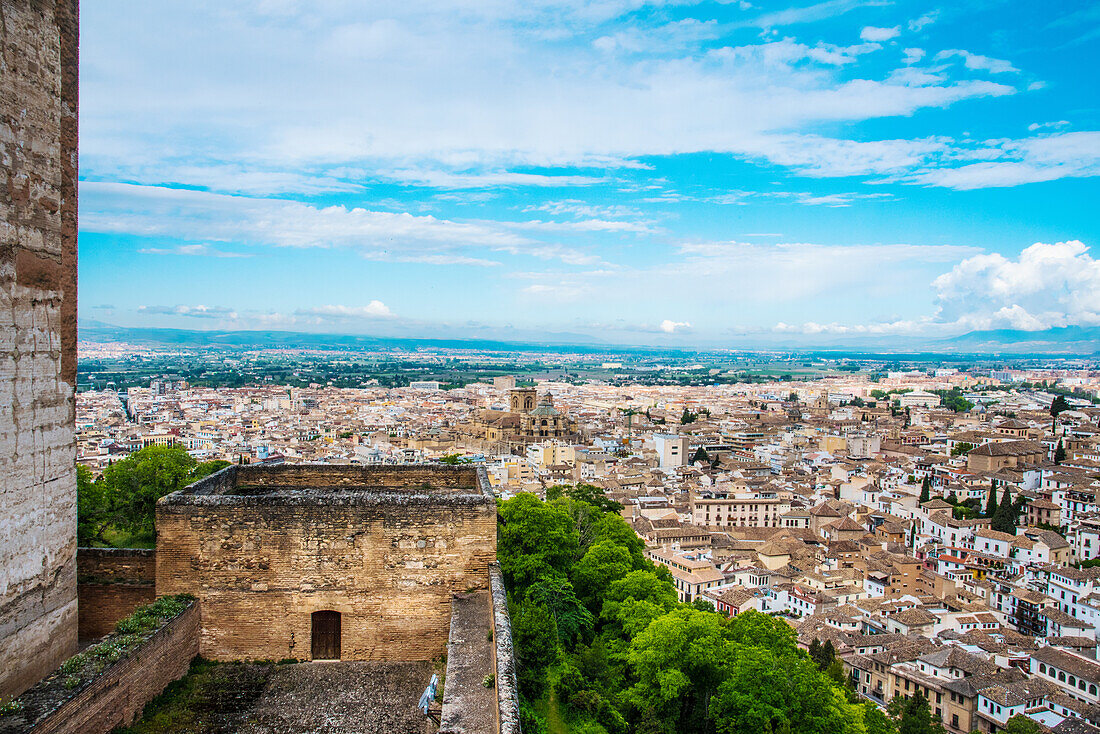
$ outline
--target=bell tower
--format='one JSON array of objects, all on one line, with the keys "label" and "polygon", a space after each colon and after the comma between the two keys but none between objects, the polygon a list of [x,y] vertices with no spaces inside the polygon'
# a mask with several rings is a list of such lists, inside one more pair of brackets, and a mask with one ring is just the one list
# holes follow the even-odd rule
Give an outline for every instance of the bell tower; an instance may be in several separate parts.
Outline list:
[{"label": "bell tower", "polygon": [[537,396],[536,388],[528,388],[514,388],[509,391],[509,412],[525,414],[536,408]]}]

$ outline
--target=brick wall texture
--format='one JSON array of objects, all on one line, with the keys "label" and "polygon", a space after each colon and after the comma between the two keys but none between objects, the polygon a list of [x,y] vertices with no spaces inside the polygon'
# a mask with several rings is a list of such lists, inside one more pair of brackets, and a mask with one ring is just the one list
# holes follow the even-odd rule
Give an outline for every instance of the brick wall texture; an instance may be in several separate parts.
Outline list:
[{"label": "brick wall texture", "polygon": [[79,627],[79,640],[87,640],[99,638],[113,631],[116,623],[133,612],[136,607],[152,602],[155,598],[155,549],[119,549],[79,548],[77,552]]},{"label": "brick wall texture", "polygon": [[428,660],[441,654],[447,645],[452,592],[487,588],[487,567],[496,554],[496,512],[491,497],[467,504],[450,502],[446,496],[407,501],[323,504],[158,504],[157,594],[191,593],[199,597],[202,616],[200,654],[211,659],[311,659],[311,613],[328,609],[341,613],[341,659],[350,660],[393,661]]},{"label": "brick wall texture", "polygon": [[152,636],[144,645],[106,670],[89,685],[33,726],[25,730],[26,734],[106,734],[116,727],[130,724],[142,711],[146,703],[161,693],[168,684],[186,674],[192,660],[198,654],[199,609],[193,605]]},{"label": "brick wall texture", "polygon": [[77,552],[77,572],[80,583],[107,583],[116,582],[135,583],[154,583],[156,570],[156,551],[152,549],[108,548],[79,548]]},{"label": "brick wall texture", "polygon": [[74,404],[76,341],[77,0],[0,0],[0,696],[22,692],[76,650],[77,618]]}]

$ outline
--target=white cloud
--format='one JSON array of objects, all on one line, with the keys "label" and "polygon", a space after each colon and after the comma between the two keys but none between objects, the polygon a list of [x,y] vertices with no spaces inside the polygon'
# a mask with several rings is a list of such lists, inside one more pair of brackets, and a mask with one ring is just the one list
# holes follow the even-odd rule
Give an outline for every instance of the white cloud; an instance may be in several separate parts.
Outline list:
[{"label": "white cloud", "polygon": [[[80,223],[81,231],[172,237],[191,241],[238,242],[289,247],[348,247],[371,259],[442,264],[495,265],[500,263],[469,252],[475,250],[530,254],[537,257],[551,256],[555,248],[514,233],[506,222],[462,222],[426,216],[334,206],[313,206],[294,201],[233,196],[189,190],[122,184],[87,182],[81,184],[84,206]],[[182,254],[209,254],[208,244],[173,249]],[[600,225],[576,223],[579,231],[600,230]],[[575,251],[558,247],[558,254],[578,259]],[[158,253],[161,248],[145,248]]]},{"label": "white cloud", "polygon": [[250,253],[243,253],[222,251],[205,244],[187,244],[169,248],[142,248],[138,251],[143,254],[159,254],[214,257],[219,258],[248,258],[254,256]]},{"label": "white cloud", "polygon": [[898,320],[890,322],[876,322],[864,324],[845,324],[836,322],[822,323],[807,321],[800,325],[779,322],[770,330],[777,333],[815,335],[865,336],[910,335],[926,334],[932,325],[928,319],[917,319],[915,320]]},{"label": "white cloud", "polygon": [[597,219],[602,218],[638,218],[642,216],[642,211],[632,206],[616,205],[597,205],[577,199],[567,199],[563,200],[552,200],[525,207],[523,211],[528,212],[541,211],[557,216],[573,215],[579,218]]},{"label": "white cloud", "polygon": [[1057,129],[1069,126],[1071,122],[1064,120],[1056,121],[1041,123],[1032,123],[1026,128],[1032,132],[1043,129]]},{"label": "white cloud", "polygon": [[604,178],[570,175],[549,175],[496,171],[465,173],[440,170],[406,169],[389,171],[381,171],[374,174],[378,177],[415,185],[449,189],[457,189],[517,186],[560,187],[586,186],[602,182]]},{"label": "white cloud", "polygon": [[932,282],[939,308],[938,319],[978,329],[1005,327],[1032,330],[1072,324],[1100,324],[1100,262],[1089,255],[1089,248],[1078,240],[1050,244],[1036,243],[1024,249],[1016,260],[994,253],[967,258]]},{"label": "white cloud", "polygon": [[313,316],[336,320],[394,318],[395,314],[382,302],[378,300],[371,300],[366,306],[327,305],[311,308],[299,309],[296,313],[300,315]]},{"label": "white cloud", "polygon": [[1069,177],[1088,177],[1100,175],[1100,132],[1090,131],[1052,134],[1016,140],[994,141],[984,147],[985,152],[982,157],[992,159],[958,167],[938,167],[918,173],[910,179],[914,182],[965,190],[969,189],[1010,186],[1053,180]]},{"label": "white cloud", "polygon": [[862,7],[889,5],[888,0],[825,0],[808,6],[790,8],[765,14],[752,21],[751,25],[764,28],[814,22],[837,16]]},{"label": "white cloud", "polygon": [[933,23],[937,20],[939,14],[939,10],[933,10],[915,19],[909,21],[907,25],[909,30],[913,32],[918,32],[924,28],[924,27]]},{"label": "white cloud", "polygon": [[662,332],[669,334],[690,330],[691,328],[691,323],[687,322],[679,322],[668,319],[666,319],[661,322],[659,327]]},{"label": "white cloud", "polygon": [[209,306],[201,305],[180,305],[172,306],[142,305],[137,308],[138,312],[149,314],[179,316],[194,318],[215,319],[233,319],[237,318],[237,314],[233,309],[217,306]]},{"label": "white cloud", "polygon": [[981,70],[996,74],[1007,73],[1016,73],[1020,72],[1008,61],[971,53],[960,49],[950,49],[938,52],[935,59],[944,60],[954,57],[962,58],[967,69]]},{"label": "white cloud", "polygon": [[927,54],[922,48],[907,48],[903,50],[904,55],[903,63],[910,65],[919,62]]},{"label": "white cloud", "polygon": [[721,35],[722,31],[715,20],[703,21],[691,18],[666,24],[655,28],[630,28],[607,35],[600,36],[593,43],[593,47],[604,53],[655,54],[678,50],[684,50],[702,41],[714,39]]},{"label": "white cloud", "polygon": [[[591,23],[637,9],[641,1],[510,3],[501,1],[474,4],[410,2],[287,4],[277,17],[250,5],[141,3],[126,10],[92,4],[82,10],[82,170],[86,177],[205,187],[213,191],[250,194],[355,192],[371,181],[385,180],[441,188],[589,186],[604,180],[602,176],[515,170],[519,167],[589,166],[603,170],[632,164],[637,157],[710,151],[768,159],[772,147],[821,123],[902,115],[963,100],[1014,93],[1013,87],[974,80],[884,78],[856,69],[860,59],[880,47],[875,42],[844,47],[785,38],[742,46],[711,46],[716,24],[692,20],[638,27],[645,41],[655,33],[669,43],[642,48],[636,39],[616,38],[615,47],[643,50],[645,58],[610,56],[587,46],[564,42],[596,31]],[[830,0],[759,16],[754,22],[771,27],[807,22],[883,2]],[[144,33],[153,26],[182,29],[168,36]],[[202,54],[196,54],[194,38],[201,37]]]},{"label": "white cloud", "polygon": [[897,26],[886,28],[880,27],[868,26],[863,28],[860,34],[860,38],[865,41],[872,42],[882,42],[895,38],[900,34],[900,30]]}]

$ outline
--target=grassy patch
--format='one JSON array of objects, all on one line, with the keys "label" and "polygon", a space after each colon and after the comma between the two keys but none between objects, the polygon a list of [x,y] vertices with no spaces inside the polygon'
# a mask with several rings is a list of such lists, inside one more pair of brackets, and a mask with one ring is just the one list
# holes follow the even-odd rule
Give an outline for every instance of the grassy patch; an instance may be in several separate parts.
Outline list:
[{"label": "grassy patch", "polygon": [[103,672],[107,667],[116,662],[136,648],[152,634],[182,612],[194,598],[188,595],[161,597],[152,603],[140,607],[117,623],[115,633],[103,641],[68,659],[59,668],[64,677],[64,687],[71,689],[76,688]]},{"label": "grassy patch", "polygon": [[556,692],[551,689],[546,703],[545,716],[547,726],[548,734],[569,734],[570,729],[563,718]]},{"label": "grassy patch", "polygon": [[163,693],[146,705],[142,718],[131,727],[115,730],[114,734],[220,734],[238,730],[243,717],[262,692],[274,668],[275,663],[221,663],[195,658],[186,676],[168,686]]}]

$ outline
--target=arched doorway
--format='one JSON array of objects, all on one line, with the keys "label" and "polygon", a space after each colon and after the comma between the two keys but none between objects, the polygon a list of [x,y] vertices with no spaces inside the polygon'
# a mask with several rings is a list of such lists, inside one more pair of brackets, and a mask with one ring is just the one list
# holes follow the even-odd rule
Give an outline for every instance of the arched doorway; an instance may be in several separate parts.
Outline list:
[{"label": "arched doorway", "polygon": [[338,611],[314,611],[311,616],[312,628],[312,634],[311,659],[316,660],[339,660],[341,652],[341,615]]}]

